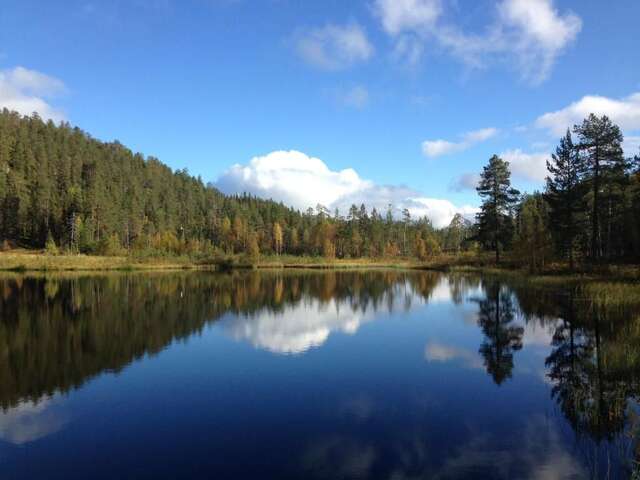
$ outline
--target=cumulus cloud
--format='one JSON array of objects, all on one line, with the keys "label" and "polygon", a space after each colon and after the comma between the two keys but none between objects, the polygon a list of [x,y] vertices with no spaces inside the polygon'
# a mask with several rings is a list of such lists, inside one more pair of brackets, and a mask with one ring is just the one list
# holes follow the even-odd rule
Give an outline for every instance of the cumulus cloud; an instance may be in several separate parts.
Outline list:
[{"label": "cumulus cloud", "polygon": [[495,128],[485,128],[479,130],[468,132],[463,135],[460,141],[454,142],[441,139],[424,141],[422,145],[422,150],[425,156],[432,158],[459,152],[466,150],[475,144],[483,142],[493,137],[499,133],[499,130]]},{"label": "cumulus cloud", "polygon": [[535,125],[540,128],[546,129],[555,136],[563,136],[566,130],[576,124],[581,123],[583,119],[592,113],[599,115],[607,115],[624,130],[640,130],[640,92],[636,92],[626,97],[618,99],[595,95],[588,95],[557,111],[546,113],[537,118]]},{"label": "cumulus cloud", "polygon": [[217,185],[223,192],[236,193],[248,192],[262,197],[275,199],[298,209],[314,207],[319,203],[326,206],[331,205],[342,197],[370,187],[371,183],[362,179],[352,168],[339,171],[331,171],[323,161],[298,151],[275,151],[263,156],[254,157],[247,166],[235,164],[219,178]]},{"label": "cumulus cloud", "polygon": [[374,49],[362,28],[358,24],[340,25],[329,24],[323,27],[298,32],[296,36],[296,50],[303,60],[316,67],[328,70],[337,70],[348,67],[356,63],[368,60],[374,54]]},{"label": "cumulus cloud", "polygon": [[[546,161],[551,158],[550,153],[544,152],[537,152],[531,153],[525,152],[520,149],[505,150],[499,155],[502,159],[510,163],[510,170],[515,178],[536,183],[544,182],[547,175]],[[449,186],[450,190],[458,192],[475,190],[480,180],[480,173],[466,172],[454,178]]]},{"label": "cumulus cloud", "polygon": [[474,68],[482,67],[493,57],[498,57],[518,66],[523,78],[533,83],[538,83],[546,79],[557,58],[576,38],[582,27],[581,19],[571,12],[561,13],[554,7],[553,0],[503,0],[496,4],[493,21],[482,34],[468,33],[456,25],[444,22],[444,9],[441,0],[375,0],[374,10],[382,25],[383,30],[394,39],[394,52],[411,63],[416,63],[422,55],[425,45],[434,44]]},{"label": "cumulus cloud", "polygon": [[0,108],[6,108],[24,115],[30,115],[36,111],[43,119],[50,119],[57,122],[65,119],[64,114],[50,105],[46,100],[65,92],[65,86],[59,79],[19,66],[14,68],[0,71]]},{"label": "cumulus cloud", "polygon": [[472,218],[480,209],[467,205],[460,207],[455,206],[452,202],[444,199],[440,199],[420,197],[408,198],[404,203],[406,207],[409,211],[413,218],[428,217],[437,228],[441,228],[448,225],[458,212],[466,218]]},{"label": "cumulus cloud", "polygon": [[510,163],[511,172],[515,176],[521,179],[536,182],[543,182],[548,174],[546,166],[546,162],[550,159],[550,153],[527,153],[517,149],[503,151],[499,156],[504,160]]},{"label": "cumulus cloud", "polygon": [[301,210],[321,204],[332,210],[336,208],[345,213],[351,205],[364,203],[370,209],[375,208],[380,212],[385,212],[389,204],[394,206],[394,214],[398,215],[406,207],[414,218],[428,216],[436,227],[445,227],[457,212],[467,216],[477,211],[474,207],[467,205],[459,207],[446,200],[426,197],[415,190],[403,186],[385,185],[378,185],[371,181],[361,178],[357,172],[351,168],[338,171],[333,171],[321,160],[297,151],[276,151],[263,156],[254,157],[247,165],[235,164],[220,176],[216,183],[217,188],[228,194],[247,192],[265,198],[271,198]]}]

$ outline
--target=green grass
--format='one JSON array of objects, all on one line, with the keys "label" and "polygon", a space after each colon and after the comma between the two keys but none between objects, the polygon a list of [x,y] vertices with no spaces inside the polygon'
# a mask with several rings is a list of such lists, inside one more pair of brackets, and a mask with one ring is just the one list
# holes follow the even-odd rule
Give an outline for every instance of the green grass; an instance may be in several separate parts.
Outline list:
[{"label": "green grass", "polygon": [[[171,256],[97,256],[76,254],[48,255],[42,251],[28,250],[13,250],[6,252],[0,252],[0,271],[24,272],[29,271],[91,271],[114,270],[130,271],[135,270],[192,269],[217,269],[221,270],[291,268],[332,269],[391,268],[404,269],[418,269],[503,275],[523,276],[540,285],[564,285],[568,282],[579,282],[601,280],[617,280],[623,282],[636,282],[640,280],[640,268],[636,266],[605,266],[576,273],[568,271],[565,265],[552,264],[543,272],[532,274],[526,269],[519,268],[508,258],[497,267],[490,252],[476,253],[467,252],[456,255],[443,255],[424,261],[409,257],[338,259],[328,259],[317,256],[295,256],[291,255],[265,256],[253,259],[240,255],[216,255],[207,257]],[[628,290],[619,292],[608,289],[599,296],[615,295],[622,296],[632,293]]]},{"label": "green grass", "polygon": [[200,266],[187,260],[172,258],[151,258],[137,259],[132,257],[120,256],[111,257],[84,255],[48,255],[38,251],[16,250],[0,253],[0,271],[20,272],[35,271],[72,271],[76,270],[83,271],[122,270],[128,271],[135,270],[170,269],[196,268]]}]

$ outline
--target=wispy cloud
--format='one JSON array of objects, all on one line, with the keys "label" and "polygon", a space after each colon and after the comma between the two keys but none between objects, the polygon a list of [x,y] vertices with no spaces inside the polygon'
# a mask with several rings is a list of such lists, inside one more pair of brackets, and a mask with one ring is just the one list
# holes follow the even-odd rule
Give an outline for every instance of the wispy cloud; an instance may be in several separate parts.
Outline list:
[{"label": "wispy cloud", "polygon": [[493,22],[487,26],[484,34],[468,33],[456,25],[443,20],[445,11],[443,2],[439,0],[375,0],[374,10],[381,23],[383,30],[394,40],[394,54],[412,64],[418,63],[428,45],[434,45],[457,58],[470,67],[482,68],[493,59],[502,60],[509,65],[517,65],[523,79],[537,85],[546,79],[558,57],[576,38],[582,27],[582,20],[572,12],[561,13],[554,7],[553,0],[503,0],[496,4]]},{"label": "wispy cloud", "polygon": [[298,31],[295,36],[295,44],[297,52],[304,61],[313,66],[327,70],[339,70],[370,59],[374,53],[374,49],[367,37],[365,31],[357,24],[353,23],[346,25],[339,25],[329,24],[324,27]]},{"label": "wispy cloud", "polygon": [[367,106],[370,100],[370,95],[368,89],[361,85],[357,85],[345,90],[338,92],[337,98],[340,103],[345,106],[357,109],[361,109]]},{"label": "wispy cloud", "polygon": [[483,142],[493,137],[499,133],[499,130],[495,128],[486,128],[468,132],[462,135],[460,140],[456,142],[441,139],[424,141],[422,145],[422,150],[425,156],[432,158],[464,151],[476,144]]}]

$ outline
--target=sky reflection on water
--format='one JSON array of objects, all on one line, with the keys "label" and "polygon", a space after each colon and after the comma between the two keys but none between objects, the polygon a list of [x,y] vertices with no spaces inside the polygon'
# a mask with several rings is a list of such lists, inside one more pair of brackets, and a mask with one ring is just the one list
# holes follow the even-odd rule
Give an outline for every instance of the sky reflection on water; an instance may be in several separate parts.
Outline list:
[{"label": "sky reflection on water", "polygon": [[32,278],[12,277],[0,281],[0,355],[0,467],[7,478],[201,478],[205,477],[318,478],[601,478],[608,470],[613,478],[627,478],[639,456],[637,437],[638,359],[629,353],[638,340],[638,309],[599,309],[572,290],[535,289],[516,281],[423,272],[373,271],[365,272],[269,272],[226,275],[199,273]]}]

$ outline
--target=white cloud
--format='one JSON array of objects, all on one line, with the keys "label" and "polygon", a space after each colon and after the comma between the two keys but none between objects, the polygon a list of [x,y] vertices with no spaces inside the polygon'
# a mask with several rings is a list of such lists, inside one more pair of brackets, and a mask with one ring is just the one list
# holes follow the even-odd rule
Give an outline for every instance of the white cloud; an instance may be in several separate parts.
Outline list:
[{"label": "white cloud", "polygon": [[440,199],[420,197],[408,198],[405,204],[413,218],[428,217],[437,228],[441,228],[449,225],[455,214],[460,213],[466,218],[471,218],[479,211],[478,208],[467,205],[460,207],[455,206],[452,202],[444,199]]},{"label": "white cloud", "polygon": [[493,57],[501,58],[509,64],[517,64],[524,79],[537,84],[546,79],[558,56],[574,41],[581,29],[582,23],[579,17],[570,12],[562,14],[553,6],[553,0],[503,0],[497,4],[493,23],[488,25],[484,34],[468,33],[457,26],[443,22],[444,10],[441,0],[375,0],[374,9],[381,22],[384,31],[392,37],[395,43],[394,52],[411,63],[416,63],[422,55],[425,45],[435,45],[474,68],[482,67]]},{"label": "white cloud", "polygon": [[499,156],[504,160],[510,163],[510,168],[513,175],[522,179],[537,182],[544,182],[547,175],[546,161],[550,159],[550,154],[541,152],[539,153],[526,153],[518,149],[503,151]]},{"label": "white cloud", "polygon": [[374,49],[362,28],[358,24],[338,25],[329,24],[321,28],[317,28],[304,32],[298,32],[296,42],[296,48],[299,55],[308,63],[319,68],[330,70],[338,70],[369,59],[374,54]]},{"label": "white cloud", "polygon": [[19,66],[14,68],[0,71],[0,108],[6,108],[24,115],[30,115],[36,111],[44,120],[50,119],[57,122],[65,119],[64,114],[50,105],[46,100],[64,92],[65,88],[64,84],[59,80],[36,71]]},{"label": "white cloud", "polygon": [[623,144],[623,148],[626,154],[630,156],[634,156],[640,154],[640,136],[625,136],[624,142]]},{"label": "white cloud", "polygon": [[429,157],[436,157],[453,153],[464,149],[461,144],[448,141],[440,139],[436,140],[424,141],[422,145],[422,150],[425,155]]},{"label": "white cloud", "polygon": [[297,151],[275,151],[267,155],[254,157],[246,167],[236,163],[219,178],[217,185],[221,190],[230,193],[249,192],[265,198],[272,198],[299,209],[314,207],[319,203],[326,206],[330,206],[342,197],[370,187],[371,183],[362,179],[352,168],[339,171],[331,171],[322,160],[309,156]]},{"label": "white cloud", "polygon": [[466,150],[475,144],[483,142],[493,137],[499,133],[499,130],[495,128],[485,128],[479,130],[468,132],[464,134],[459,142],[453,142],[441,139],[424,141],[422,145],[422,150],[425,156],[432,158],[459,152]]},{"label": "white cloud", "polygon": [[505,0],[498,7],[503,26],[508,31],[507,38],[512,44],[524,76],[536,82],[544,80],[548,75],[558,55],[576,38],[582,27],[581,19],[571,12],[561,15],[553,6],[553,0]]},{"label": "white cloud", "polygon": [[[502,159],[510,163],[510,169],[514,177],[523,180],[539,183],[544,182],[547,175],[546,161],[550,158],[550,154],[545,152],[526,153],[519,149],[505,150],[499,155]],[[466,172],[453,179],[450,185],[450,189],[457,192],[468,190],[475,190],[481,177],[479,173]]]},{"label": "white cloud", "polygon": [[562,109],[552,112],[546,113],[538,118],[535,123],[537,127],[546,129],[555,136],[563,136],[567,129],[579,123],[591,113],[598,115],[607,115],[624,130],[635,130],[640,129],[640,92],[636,92],[621,99],[616,99],[595,95],[588,95]]},{"label": "white cloud", "polygon": [[442,6],[440,0],[376,0],[374,7],[378,16],[380,17],[384,30],[391,35],[397,35],[404,32],[411,31],[419,31],[433,28],[437,20],[442,13]]},{"label": "white cloud", "polygon": [[321,160],[297,151],[276,151],[264,156],[254,157],[248,165],[234,165],[220,176],[216,183],[217,187],[225,193],[249,193],[265,198],[271,198],[302,210],[321,204],[331,209],[339,208],[342,213],[346,212],[352,204],[359,205],[363,202],[370,210],[375,207],[379,212],[384,213],[390,203],[394,206],[394,214],[398,215],[403,208],[408,208],[414,218],[426,216],[431,219],[436,228],[446,226],[457,212],[467,216],[475,212],[475,208],[467,205],[459,207],[446,200],[430,198],[406,187],[390,185],[379,185],[360,177],[356,171],[352,169],[333,171]]}]

